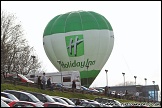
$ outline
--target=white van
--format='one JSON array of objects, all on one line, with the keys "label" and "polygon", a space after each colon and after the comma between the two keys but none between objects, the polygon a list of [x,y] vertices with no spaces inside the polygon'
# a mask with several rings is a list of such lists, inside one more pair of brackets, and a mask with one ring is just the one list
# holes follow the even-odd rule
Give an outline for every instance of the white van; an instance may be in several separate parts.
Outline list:
[{"label": "white van", "polygon": [[[64,87],[68,88],[72,88],[72,81],[75,80],[76,84],[76,88],[79,89],[80,89],[81,86],[80,73],[79,71],[64,71],[60,72],[49,72],[47,73],[46,71],[45,75],[47,78],[47,80],[50,76],[51,80],[51,83],[56,83],[63,84]],[[31,80],[34,81],[34,78],[37,76],[43,76],[43,73],[36,73],[35,75],[33,74],[27,75],[26,77]]]}]

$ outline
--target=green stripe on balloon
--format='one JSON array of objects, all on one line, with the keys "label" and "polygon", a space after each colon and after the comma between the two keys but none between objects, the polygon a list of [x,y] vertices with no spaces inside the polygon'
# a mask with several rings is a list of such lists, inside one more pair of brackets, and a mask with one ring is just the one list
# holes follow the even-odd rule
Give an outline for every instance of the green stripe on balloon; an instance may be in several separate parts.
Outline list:
[{"label": "green stripe on balloon", "polygon": [[108,20],[103,16],[95,12],[91,11],[73,11],[75,12],[70,12],[63,14],[59,15],[55,17],[49,22],[44,31],[44,32],[43,36],[47,36],[52,34],[63,33],[74,31],[90,30],[95,29],[99,30],[103,29],[107,29],[113,31],[113,30]]}]

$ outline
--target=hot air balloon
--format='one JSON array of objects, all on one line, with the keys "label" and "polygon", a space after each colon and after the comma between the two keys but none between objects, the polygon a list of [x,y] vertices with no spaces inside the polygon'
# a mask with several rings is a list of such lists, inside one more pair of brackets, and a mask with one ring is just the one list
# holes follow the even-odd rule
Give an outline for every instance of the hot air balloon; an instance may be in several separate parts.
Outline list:
[{"label": "hot air balloon", "polygon": [[109,22],[105,17],[98,13],[91,11],[72,11],[67,13],[58,15],[56,16],[51,20],[49,22],[45,28],[43,35],[43,44],[46,54],[53,65],[60,71],[78,71],[80,72],[81,80],[81,85],[89,87],[95,79],[107,61],[112,51],[114,43],[114,35],[112,27]]}]

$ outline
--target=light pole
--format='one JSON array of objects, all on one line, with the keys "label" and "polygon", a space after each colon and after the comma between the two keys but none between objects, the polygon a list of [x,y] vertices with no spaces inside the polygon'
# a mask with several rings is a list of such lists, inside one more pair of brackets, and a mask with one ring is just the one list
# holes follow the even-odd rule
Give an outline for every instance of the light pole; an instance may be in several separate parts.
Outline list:
[{"label": "light pole", "polygon": [[135,80],[135,86],[136,84],[136,80],[137,76],[134,76]]},{"label": "light pole", "polygon": [[147,78],[144,78],[145,82],[145,87],[147,83]]},{"label": "light pole", "polygon": [[[36,56],[32,55],[31,58],[33,58],[33,66],[34,64],[34,63]],[[35,70],[34,72],[34,77],[35,75]]]},{"label": "light pole", "polygon": [[[146,82],[147,82],[147,78],[144,78],[145,81],[145,87],[147,83]],[[145,91],[145,96],[146,98],[148,93],[146,92],[146,88]]]},{"label": "light pole", "polygon": [[33,58],[33,63],[34,65],[34,61],[36,57],[37,56],[32,55],[31,58]]},{"label": "light pole", "polygon": [[155,101],[155,81],[152,81],[154,85],[154,103]]},{"label": "light pole", "polygon": [[105,70],[106,74],[106,85],[108,88],[108,79],[107,74],[108,70]]},{"label": "light pole", "polygon": [[123,74],[124,82],[124,87],[125,85],[125,73],[121,73]]},{"label": "light pole", "polygon": [[[88,87],[88,75],[87,77],[87,89]],[[87,69],[87,73],[88,71],[89,66],[87,65],[86,64]]]},{"label": "light pole", "polygon": [[61,86],[62,84],[62,77],[61,66],[61,60],[57,60],[57,62],[58,62],[60,66],[60,70],[59,70],[61,74]]}]

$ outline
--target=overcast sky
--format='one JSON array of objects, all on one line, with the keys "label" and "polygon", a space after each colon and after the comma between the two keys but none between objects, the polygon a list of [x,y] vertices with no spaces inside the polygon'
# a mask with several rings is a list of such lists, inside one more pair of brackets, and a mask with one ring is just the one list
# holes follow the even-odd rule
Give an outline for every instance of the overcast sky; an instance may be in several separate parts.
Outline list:
[{"label": "overcast sky", "polygon": [[87,11],[93,11],[98,13],[102,15],[109,21],[112,26],[114,33],[114,46],[111,54],[107,62],[102,69],[100,73],[90,87],[105,86],[106,84],[106,76],[105,69],[109,70],[108,71],[108,86],[114,86],[124,81],[122,73],[123,71],[125,74],[125,81],[135,81],[134,76],[137,76],[136,83],[137,84],[145,85],[145,81],[144,78],[147,78],[147,85],[153,85],[152,81],[159,85],[159,88],[161,88],[161,1],[153,1],[141,2],[135,1],[131,2],[123,1],[122,2],[116,1],[115,2],[111,1],[54,1],[24,1],[1,1],[1,9],[11,13],[15,14],[18,20],[21,21],[24,30],[25,36],[29,42],[30,46],[34,47],[37,54],[47,72],[55,72],[59,71],[55,68],[47,57],[43,47],[43,33],[46,26],[51,19],[60,14],[63,14],[67,12],[74,11],[82,10]]}]

